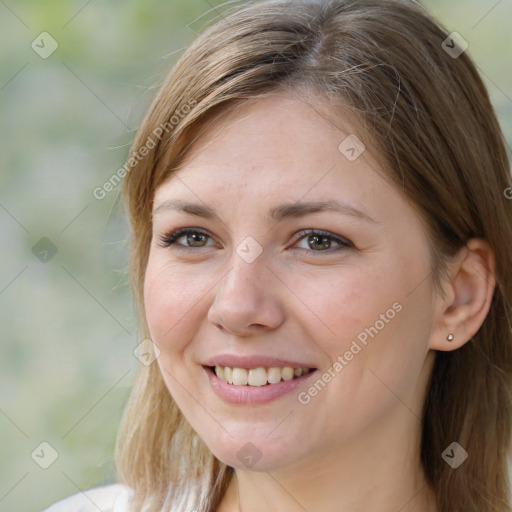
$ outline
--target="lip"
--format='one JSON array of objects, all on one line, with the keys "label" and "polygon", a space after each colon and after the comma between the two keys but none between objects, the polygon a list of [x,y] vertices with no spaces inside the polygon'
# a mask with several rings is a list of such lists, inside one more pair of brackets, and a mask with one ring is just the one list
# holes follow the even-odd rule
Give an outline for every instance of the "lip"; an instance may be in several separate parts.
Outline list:
[{"label": "lip", "polygon": [[222,354],[211,358],[202,364],[205,366],[222,366],[224,367],[252,369],[260,367],[291,367],[295,369],[302,368],[316,369],[315,365],[308,363],[271,357],[265,356],[245,356],[225,354]]},{"label": "lip", "polygon": [[[210,366],[203,366],[204,371],[214,392],[224,401],[233,404],[242,404],[246,405],[267,403],[289,394],[297,388],[302,385],[313,375],[317,373],[316,369],[306,374],[288,381],[280,381],[279,383],[263,385],[265,386],[234,385],[226,383],[217,377],[211,370]],[[253,368],[259,366],[245,366],[245,368]],[[275,363],[268,366],[280,366]],[[307,366],[296,366],[297,368],[304,367],[308,367]],[[291,366],[289,363],[284,366]],[[243,368],[244,366],[238,366]]]}]

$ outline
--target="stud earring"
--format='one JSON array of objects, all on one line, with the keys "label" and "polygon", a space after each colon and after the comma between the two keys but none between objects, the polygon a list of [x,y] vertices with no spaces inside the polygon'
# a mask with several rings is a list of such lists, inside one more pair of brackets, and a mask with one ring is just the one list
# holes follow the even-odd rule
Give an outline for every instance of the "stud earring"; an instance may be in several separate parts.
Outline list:
[{"label": "stud earring", "polygon": [[450,342],[452,342],[454,338],[454,335],[450,333],[447,337],[447,341]]}]

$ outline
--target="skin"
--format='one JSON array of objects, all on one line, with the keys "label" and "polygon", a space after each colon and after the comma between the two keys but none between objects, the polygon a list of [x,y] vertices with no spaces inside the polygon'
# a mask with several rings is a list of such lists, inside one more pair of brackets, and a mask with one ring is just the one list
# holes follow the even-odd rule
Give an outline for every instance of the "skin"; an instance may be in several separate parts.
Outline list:
[{"label": "skin", "polygon": [[[145,302],[151,337],[162,353],[157,360],[168,389],[191,425],[219,459],[237,470],[218,511],[343,512],[437,511],[432,493],[427,487],[419,461],[420,417],[435,350],[453,350],[466,343],[479,328],[488,311],[494,285],[492,253],[484,241],[473,239],[450,265],[444,298],[436,295],[432,283],[428,241],[422,221],[401,194],[390,185],[367,140],[365,151],[352,163],[337,148],[353,130],[346,119],[337,128],[318,109],[292,95],[281,92],[243,105],[230,115],[217,120],[202,134],[178,171],[156,191],[154,202],[153,239],[145,279]],[[201,364],[217,353],[261,355],[298,359],[318,369],[315,378],[296,391],[264,405],[226,404],[212,391]],[[397,302],[401,308],[307,405],[298,402],[298,392],[305,391],[346,351],[361,332],[373,325]],[[351,215],[326,211],[269,223],[264,216],[276,204],[340,199],[374,219],[369,221]],[[221,219],[208,219],[158,206],[174,198],[212,207]],[[177,244],[163,248],[160,238],[182,227],[198,228],[210,236],[196,239],[182,235]],[[297,241],[292,235],[306,229],[322,230],[351,241],[349,248],[308,235]],[[236,253],[237,246],[250,235],[264,251],[250,264]],[[249,469],[236,454],[249,441],[258,448],[262,458]],[[451,332],[455,341],[445,340]]]}]

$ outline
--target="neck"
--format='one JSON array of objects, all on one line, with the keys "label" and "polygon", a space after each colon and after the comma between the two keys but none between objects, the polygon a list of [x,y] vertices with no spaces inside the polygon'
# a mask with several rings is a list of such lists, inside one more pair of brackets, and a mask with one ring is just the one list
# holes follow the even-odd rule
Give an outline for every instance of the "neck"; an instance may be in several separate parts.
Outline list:
[{"label": "neck", "polygon": [[[314,458],[283,468],[265,471],[247,471],[237,469],[222,502],[217,512],[257,512],[264,510],[271,512],[372,512],[437,512],[434,495],[426,481],[419,460],[419,440],[420,424],[418,419],[408,411],[401,411],[392,426],[379,423],[350,442],[322,454],[314,454]],[[397,427],[390,431],[389,426]],[[408,421],[403,421],[408,415]]]}]

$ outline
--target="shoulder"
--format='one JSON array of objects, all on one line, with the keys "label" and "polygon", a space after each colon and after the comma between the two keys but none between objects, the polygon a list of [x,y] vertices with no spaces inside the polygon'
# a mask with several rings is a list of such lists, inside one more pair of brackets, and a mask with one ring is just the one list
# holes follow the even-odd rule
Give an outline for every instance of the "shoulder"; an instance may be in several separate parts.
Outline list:
[{"label": "shoulder", "polygon": [[98,512],[98,510],[105,512],[128,512],[129,499],[132,492],[129,488],[121,484],[115,484],[94,488],[81,492],[77,493],[54,504],[41,512]]}]

